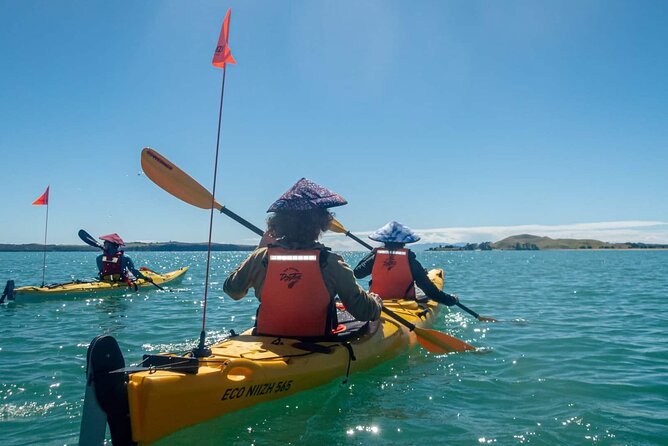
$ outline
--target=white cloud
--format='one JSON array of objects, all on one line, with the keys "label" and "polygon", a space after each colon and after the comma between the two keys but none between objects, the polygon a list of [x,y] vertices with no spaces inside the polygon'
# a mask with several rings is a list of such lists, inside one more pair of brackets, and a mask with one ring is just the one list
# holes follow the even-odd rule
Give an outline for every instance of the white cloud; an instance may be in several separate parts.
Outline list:
[{"label": "white cloud", "polygon": [[[528,234],[558,238],[593,239],[609,242],[635,242],[668,244],[668,222],[656,221],[618,221],[612,222],[581,223],[561,225],[530,225],[434,228],[413,229],[422,237],[419,243],[441,243],[446,244],[468,242],[498,241],[511,235]],[[324,243],[336,250],[358,250],[363,249],[359,244],[340,234],[333,234],[327,233],[323,239]],[[368,242],[367,236],[374,231],[365,231],[354,234]]]}]

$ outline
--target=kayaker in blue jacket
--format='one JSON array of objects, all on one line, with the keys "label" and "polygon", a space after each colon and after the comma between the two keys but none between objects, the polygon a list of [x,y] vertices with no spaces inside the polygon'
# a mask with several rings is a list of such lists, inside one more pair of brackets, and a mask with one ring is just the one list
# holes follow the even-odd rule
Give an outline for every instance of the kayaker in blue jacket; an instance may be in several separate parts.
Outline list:
[{"label": "kayaker in blue jacket", "polygon": [[359,279],[371,275],[370,292],[376,293],[383,299],[420,299],[416,294],[415,286],[422,290],[428,298],[449,306],[454,305],[458,302],[457,296],[445,293],[437,288],[428,277],[427,272],[416,258],[415,253],[404,247],[407,243],[415,243],[421,238],[409,228],[395,221],[391,221],[371,234],[369,238],[375,241],[382,242],[385,246],[373,249],[354,269],[354,276]]},{"label": "kayaker in blue jacket", "polygon": [[126,245],[121,237],[115,233],[105,235],[98,237],[104,241],[103,246],[103,253],[96,258],[100,280],[110,282],[127,282],[129,286],[131,282],[128,272],[132,273],[135,278],[141,278],[151,283],[151,279],[135,268],[132,259],[124,254],[120,247]]}]

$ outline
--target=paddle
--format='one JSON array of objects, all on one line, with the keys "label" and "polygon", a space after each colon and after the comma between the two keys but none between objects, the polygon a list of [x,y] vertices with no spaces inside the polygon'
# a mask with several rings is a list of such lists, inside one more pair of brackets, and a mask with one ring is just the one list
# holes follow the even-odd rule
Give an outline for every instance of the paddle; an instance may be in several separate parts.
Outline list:
[{"label": "paddle", "polygon": [[341,223],[336,220],[333,220],[330,225],[330,230],[334,232],[341,233],[351,238],[363,246],[370,250],[374,248],[364,241],[348,231]]},{"label": "paddle", "polygon": [[[87,244],[94,247],[104,250],[104,248],[97,240],[84,230],[80,229],[78,233],[79,238]],[[162,291],[166,291],[164,288],[153,282],[153,280],[147,277],[146,281],[150,283]],[[134,284],[135,291],[137,291],[137,286],[138,285]]]},{"label": "paddle", "polygon": [[[216,202],[211,193],[187,174],[154,150],[150,148],[143,148],[141,155],[141,161],[142,167],[147,176],[156,184],[169,193],[187,203],[205,209],[211,209],[212,206],[229,216],[261,237],[265,232],[244,219]],[[452,336],[433,330],[417,327],[384,307],[384,311],[415,333],[419,343],[427,350],[434,353],[442,353],[456,351],[474,350],[475,348],[464,342]],[[343,227],[338,221],[334,220],[329,228],[334,231],[334,227]]]},{"label": "paddle", "polygon": [[387,308],[383,306],[382,311],[414,332],[420,345],[431,353],[444,354],[442,353],[457,352],[475,350],[475,347],[457,338],[435,330],[418,327]]},{"label": "paddle", "polygon": [[79,238],[87,244],[93,247],[95,247],[103,250],[104,249],[102,245],[93,237],[83,229],[79,229],[78,234]]},{"label": "paddle", "polygon": [[497,322],[499,321],[491,317],[482,316],[477,313],[458,301],[456,305],[471,315],[480,321],[487,322]]},{"label": "paddle", "polygon": [[[350,233],[340,222],[336,221],[336,226],[333,222],[330,226],[330,230],[338,233],[342,233],[350,237],[370,250],[374,248],[362,240]],[[481,321],[488,322],[499,322],[495,319],[490,317],[481,316],[458,301],[456,305],[477,319]],[[446,303],[438,299],[435,299],[437,302],[445,304]]]},{"label": "paddle", "polygon": [[[167,290],[154,282],[153,282],[152,278],[151,280],[146,280],[148,281],[153,285],[159,289],[163,291],[174,291],[172,290]],[[145,271],[150,272],[157,275],[160,274],[146,267],[140,267],[139,270],[141,271]]]},{"label": "paddle", "polygon": [[217,202],[209,191],[155,150],[147,147],[142,150],[141,155],[141,165],[144,172],[154,183],[172,195],[191,205],[204,209],[209,209],[213,208],[228,216],[252,231],[261,236],[264,232],[259,228]]},{"label": "paddle", "polygon": [[[191,205],[204,209],[216,209],[262,237],[265,232],[215,200],[211,193],[195,180],[155,150],[147,147],[141,151],[141,163],[144,173],[157,185],[170,194]],[[334,218],[328,228],[334,232],[341,232],[339,228],[344,227]],[[371,249],[372,247],[348,232],[347,235]]]}]

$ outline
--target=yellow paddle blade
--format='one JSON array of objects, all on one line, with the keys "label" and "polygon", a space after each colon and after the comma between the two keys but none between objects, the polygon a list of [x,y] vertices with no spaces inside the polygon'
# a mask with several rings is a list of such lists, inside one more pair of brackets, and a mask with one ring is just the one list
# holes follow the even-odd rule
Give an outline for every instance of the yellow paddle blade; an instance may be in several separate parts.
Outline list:
[{"label": "yellow paddle blade", "polygon": [[191,205],[205,209],[211,209],[213,205],[216,210],[221,210],[222,206],[214,200],[212,194],[195,180],[153,149],[147,147],[142,150],[141,155],[141,165],[144,172],[154,183],[172,195]]},{"label": "yellow paddle blade", "polygon": [[337,220],[333,217],[330,223],[329,230],[333,232],[345,234],[348,232],[346,228]]},{"label": "yellow paddle blade", "polygon": [[475,350],[475,347],[459,339],[444,333],[435,330],[416,327],[414,329],[419,344],[428,351],[432,353],[443,354],[445,353],[470,351]]}]

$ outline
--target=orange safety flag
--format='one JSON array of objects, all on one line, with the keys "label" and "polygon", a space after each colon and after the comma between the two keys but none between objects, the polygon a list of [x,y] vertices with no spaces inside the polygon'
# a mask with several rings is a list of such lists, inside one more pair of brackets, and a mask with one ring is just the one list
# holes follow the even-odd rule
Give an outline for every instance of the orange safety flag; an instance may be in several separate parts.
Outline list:
[{"label": "orange safety flag", "polygon": [[235,60],[228,45],[229,29],[229,25],[231,13],[231,9],[228,9],[221,30],[217,46],[213,57],[212,64],[213,66],[225,69],[227,63],[236,64]]},{"label": "orange safety flag", "polygon": [[49,191],[50,186],[47,186],[46,191],[37,199],[31,204],[33,205],[48,205]]}]

